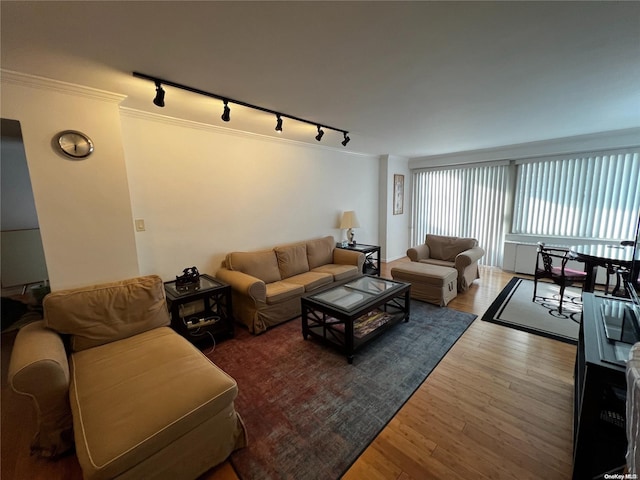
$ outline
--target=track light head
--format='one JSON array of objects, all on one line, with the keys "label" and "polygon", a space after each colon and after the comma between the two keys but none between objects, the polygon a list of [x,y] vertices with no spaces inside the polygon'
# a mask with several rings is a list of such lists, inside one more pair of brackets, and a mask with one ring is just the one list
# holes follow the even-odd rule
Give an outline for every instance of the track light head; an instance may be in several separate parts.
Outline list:
[{"label": "track light head", "polygon": [[228,101],[226,100],[224,100],[224,110],[222,115],[221,118],[224,122],[229,122],[230,120],[230,108],[228,105]]},{"label": "track light head", "polygon": [[194,93],[218,100],[223,102],[224,106],[221,118],[224,122],[230,122],[230,111],[229,102],[240,106],[257,110],[276,116],[276,123],[275,130],[280,134],[283,130],[283,117],[295,121],[304,123],[310,126],[314,124],[317,128],[316,140],[321,141],[324,135],[324,129],[328,129],[338,133],[342,132],[344,137],[341,145],[346,146],[350,139],[346,130],[336,128],[328,125],[324,125],[298,117],[248,103],[239,100],[209,92],[153,76],[134,71],[132,76],[154,82],[156,89],[156,94],[153,100],[153,104],[159,107],[165,107],[165,94],[164,85]]},{"label": "track light head", "polygon": [[160,82],[155,82],[156,88],[156,95],[153,101],[154,104],[159,107],[164,107],[165,105],[164,99],[165,95],[165,92],[162,87]]}]

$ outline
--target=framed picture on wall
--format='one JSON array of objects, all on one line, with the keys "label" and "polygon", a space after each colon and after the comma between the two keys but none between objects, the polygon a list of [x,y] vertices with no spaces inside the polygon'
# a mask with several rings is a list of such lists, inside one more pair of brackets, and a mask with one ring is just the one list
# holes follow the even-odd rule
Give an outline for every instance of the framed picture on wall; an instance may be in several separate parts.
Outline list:
[{"label": "framed picture on wall", "polygon": [[393,210],[393,214],[396,215],[403,214],[404,192],[404,175],[398,174],[394,174],[393,202],[394,202]]}]

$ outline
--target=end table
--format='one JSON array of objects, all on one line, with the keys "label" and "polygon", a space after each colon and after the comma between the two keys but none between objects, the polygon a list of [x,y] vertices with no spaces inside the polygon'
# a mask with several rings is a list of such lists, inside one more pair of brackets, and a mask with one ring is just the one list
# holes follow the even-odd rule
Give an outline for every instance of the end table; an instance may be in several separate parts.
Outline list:
[{"label": "end table", "polygon": [[363,274],[380,276],[381,272],[380,267],[380,251],[381,247],[376,245],[359,244],[342,246],[342,243],[337,243],[335,247],[360,252],[365,254],[365,262],[363,266]]},{"label": "end table", "polygon": [[232,316],[232,304],[231,287],[227,284],[206,274],[201,274],[198,284],[186,287],[177,287],[175,281],[165,282],[164,284],[168,307],[171,315],[171,327],[177,332],[193,343],[206,340],[216,339],[221,336],[234,337],[234,320]]}]

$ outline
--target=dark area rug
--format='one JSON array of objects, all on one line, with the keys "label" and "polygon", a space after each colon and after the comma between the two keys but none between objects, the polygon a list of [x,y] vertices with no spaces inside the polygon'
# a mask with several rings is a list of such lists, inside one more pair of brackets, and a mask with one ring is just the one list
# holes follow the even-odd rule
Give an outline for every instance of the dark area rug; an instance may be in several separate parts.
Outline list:
[{"label": "dark area rug", "polygon": [[533,281],[517,277],[513,277],[486,312],[482,320],[499,324],[512,328],[573,344],[577,344],[578,334],[582,310],[581,289],[573,287],[567,287],[564,293],[562,314],[558,311],[560,286],[549,282],[539,281],[535,301],[533,301]]},{"label": "dark area rug", "polygon": [[343,353],[310,339],[303,341],[300,318],[276,327],[259,336],[253,336],[240,327],[236,331],[236,337],[220,343],[208,357],[238,381],[239,394],[235,404],[247,427],[249,446],[234,453],[230,460],[242,480],[265,479],[337,479],[345,472],[424,380],[477,316],[412,300],[410,321],[396,325],[383,335],[356,353],[353,364],[349,365]]}]

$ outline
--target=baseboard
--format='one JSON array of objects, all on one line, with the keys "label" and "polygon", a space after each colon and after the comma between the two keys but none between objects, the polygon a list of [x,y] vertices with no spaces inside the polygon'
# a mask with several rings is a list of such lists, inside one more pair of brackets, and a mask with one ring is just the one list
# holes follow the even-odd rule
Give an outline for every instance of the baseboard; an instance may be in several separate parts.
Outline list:
[{"label": "baseboard", "polygon": [[394,261],[403,259],[408,258],[406,255],[400,255],[402,256],[394,257],[393,257],[389,259],[381,259],[381,262],[384,263],[390,263]]}]

